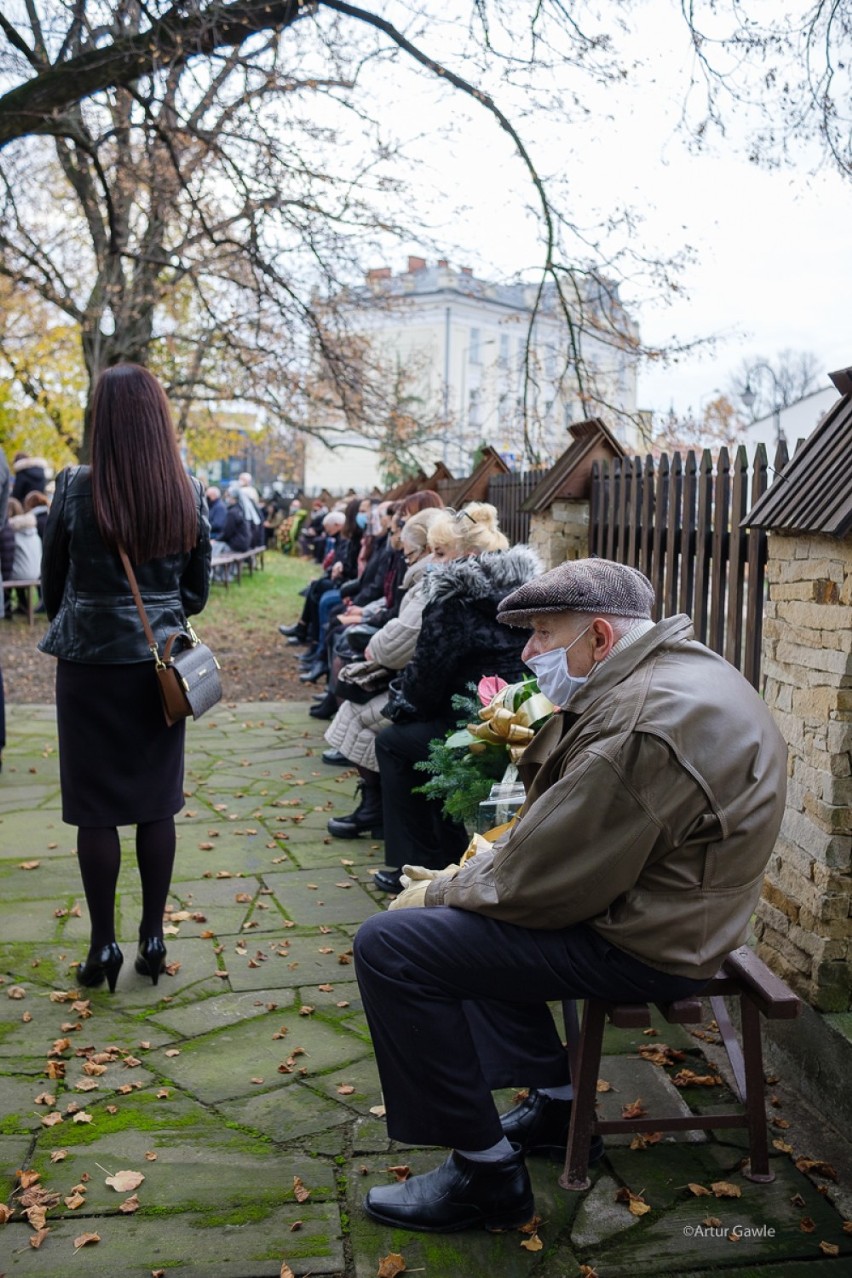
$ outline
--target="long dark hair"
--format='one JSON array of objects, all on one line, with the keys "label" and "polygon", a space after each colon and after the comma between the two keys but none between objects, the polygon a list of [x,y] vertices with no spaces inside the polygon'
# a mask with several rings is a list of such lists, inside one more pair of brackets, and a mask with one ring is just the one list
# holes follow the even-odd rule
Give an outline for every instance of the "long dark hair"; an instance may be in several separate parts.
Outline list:
[{"label": "long dark hair", "polygon": [[92,493],[95,518],[103,540],[112,547],[123,546],[134,563],[144,563],[155,558],[192,549],[198,536],[196,504],[192,487],[181,463],[168,400],[158,380],[142,366],[126,363],[106,370],[99,379],[94,392],[91,452]]},{"label": "long dark hair", "polygon": [[360,505],[366,498],[357,496],[350,499],[345,508],[345,522],[342,530],[344,538],[350,541],[354,541],[360,544],[363,533],[357,522],[356,517],[359,512]]}]

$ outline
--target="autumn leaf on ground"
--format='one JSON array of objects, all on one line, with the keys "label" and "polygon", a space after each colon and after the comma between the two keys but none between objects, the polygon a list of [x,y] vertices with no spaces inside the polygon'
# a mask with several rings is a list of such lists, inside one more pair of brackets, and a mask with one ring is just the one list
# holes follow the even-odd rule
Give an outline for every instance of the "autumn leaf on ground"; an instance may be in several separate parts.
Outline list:
[{"label": "autumn leaf on ground", "polygon": [[45,1227],[29,1237],[29,1243],[32,1248],[38,1249],[50,1231],[50,1227]]},{"label": "autumn leaf on ground", "polygon": [[799,1225],[800,1230],[805,1233],[811,1233],[815,1231],[816,1227],[815,1222],[809,1217],[805,1217],[800,1220]]},{"label": "autumn leaf on ground", "polygon": [[336,1089],[337,1093],[341,1095],[350,1095],[354,1093],[356,1089],[352,1084],[341,1084]]},{"label": "autumn leaf on ground", "polygon": [[74,1239],[74,1245],[75,1251],[87,1245],[98,1243],[101,1239],[99,1233],[83,1233]]},{"label": "autumn leaf on ground", "polygon": [[687,1187],[694,1196],[710,1196],[711,1191],[702,1185],[697,1183],[689,1182]]},{"label": "autumn leaf on ground", "polygon": [[723,1085],[723,1080],[719,1075],[713,1074],[700,1075],[689,1069],[682,1069],[670,1079],[674,1085],[679,1087],[696,1086],[714,1087]]},{"label": "autumn leaf on ground", "polygon": [[386,1110],[385,1105],[382,1104],[370,1107],[369,1112],[379,1118],[384,1118],[386,1115]]},{"label": "autumn leaf on ground", "polygon": [[19,868],[28,871],[34,870],[40,867],[40,861],[36,860],[24,861],[26,862],[19,863]]},{"label": "autumn leaf on ground", "polygon": [[642,1194],[635,1194],[624,1185],[616,1191],[615,1198],[616,1201],[626,1203],[630,1213],[638,1217],[643,1215],[652,1210],[651,1206],[645,1202]]},{"label": "autumn leaf on ground", "polygon": [[105,1178],[105,1182],[118,1192],[123,1193],[127,1193],[133,1191],[143,1182],[145,1178],[143,1174],[132,1170],[123,1170]]},{"label": "autumn leaf on ground", "polygon": [[42,1205],[31,1205],[23,1213],[32,1228],[38,1232],[45,1228],[47,1207]]},{"label": "autumn leaf on ground", "polygon": [[14,1210],[4,1203],[0,1203],[0,1225],[4,1225],[14,1214]]},{"label": "autumn leaf on ground", "polygon": [[631,1150],[641,1150],[654,1145],[660,1142],[662,1138],[662,1132],[652,1132],[646,1133],[638,1132],[632,1139],[629,1146]]},{"label": "autumn leaf on ground", "polygon": [[76,1192],[64,1199],[65,1204],[68,1209],[73,1211],[85,1204],[86,1200],[82,1194]]},{"label": "autumn leaf on ground", "polygon": [[599,1093],[605,1093],[613,1090],[612,1084],[602,1079],[598,1079],[596,1085],[596,1091]]},{"label": "autumn leaf on ground", "polygon": [[638,1055],[643,1059],[659,1066],[666,1066],[684,1060],[686,1054],[680,1050],[672,1048],[665,1044],[657,1044],[641,1045],[638,1049]]},{"label": "autumn leaf on ground", "polygon": [[279,1278],[295,1278],[293,1271],[286,1262],[282,1262],[279,1274]]},{"label": "autumn leaf on ground", "polygon": [[844,1220],[842,1227],[844,1234],[852,1234],[852,1221],[848,1220]]},{"label": "autumn leaf on ground", "polygon": [[390,1253],[381,1259],[377,1273],[377,1278],[396,1278],[396,1276],[406,1270],[406,1264],[402,1255],[398,1253]]},{"label": "autumn leaf on ground", "polygon": [[61,1114],[54,1112],[47,1115],[41,1119],[41,1124],[46,1127],[51,1127],[63,1122]]},{"label": "autumn leaf on ground", "polygon": [[525,1224],[518,1227],[518,1232],[531,1236],[537,1232],[539,1226],[542,1222],[542,1217],[539,1215],[535,1215]]},{"label": "autumn leaf on ground", "polygon": [[26,997],[26,988],[16,985],[12,985],[7,991],[7,998],[14,1000],[19,1000]]},{"label": "autumn leaf on ground", "polygon": [[791,1205],[797,1208],[804,1208],[806,1205],[805,1200],[801,1194],[797,1193],[791,1197],[790,1201]]},{"label": "autumn leaf on ground", "polygon": [[67,1158],[67,1150],[63,1149],[51,1151],[50,1157],[50,1161],[54,1163],[62,1161]]},{"label": "autumn leaf on ground", "polygon": [[720,1228],[722,1223],[721,1219],[714,1216],[707,1216],[702,1221],[703,1225],[709,1228]]},{"label": "autumn leaf on ground", "polygon": [[717,1198],[741,1198],[741,1191],[739,1187],[729,1182],[723,1181],[711,1183],[711,1190]]},{"label": "autumn leaf on ground", "polygon": [[544,1244],[536,1232],[528,1238],[522,1239],[520,1246],[531,1252],[536,1252],[543,1249]]},{"label": "autumn leaf on ground", "polygon": [[409,1165],[395,1165],[393,1166],[388,1166],[387,1170],[394,1175],[397,1182],[402,1182],[407,1180],[411,1174]]},{"label": "autumn leaf on ground", "polygon": [[153,1150],[145,1151],[145,1159],[148,1161],[156,1161],[158,1157],[157,1152]]},{"label": "autumn leaf on ground", "polygon": [[29,1170],[18,1170],[15,1175],[20,1184],[21,1188],[25,1190],[40,1180],[40,1172]]},{"label": "autumn leaf on ground", "polygon": [[119,1206],[119,1211],[125,1214],[131,1214],[138,1210],[140,1206],[140,1202],[137,1195],[133,1194],[132,1196],[124,1200]]},{"label": "autumn leaf on ground", "polygon": [[85,1111],[80,1111],[75,1113],[72,1121],[75,1123],[91,1123],[93,1120],[92,1115]]},{"label": "autumn leaf on ground", "polygon": [[311,1194],[310,1190],[306,1188],[302,1180],[299,1176],[293,1176],[293,1188],[294,1196],[297,1202],[303,1203],[309,1199]]},{"label": "autumn leaf on ground", "polygon": [[625,1119],[632,1119],[642,1117],[647,1113],[640,1097],[633,1102],[622,1106],[622,1117]]},{"label": "autumn leaf on ground", "polygon": [[805,1156],[796,1159],[795,1165],[800,1172],[811,1172],[815,1174],[837,1182],[838,1176],[836,1170],[832,1165],[822,1160],[812,1158]]},{"label": "autumn leaf on ground", "polygon": [[776,1139],[772,1141],[772,1147],[783,1153],[789,1154],[793,1153],[793,1146],[786,1142],[780,1139]]},{"label": "autumn leaf on ground", "polygon": [[599,1278],[598,1271],[593,1267],[582,1263],[579,1268],[579,1278]]},{"label": "autumn leaf on ground", "polygon": [[830,1243],[826,1241],[821,1241],[819,1244],[820,1251],[829,1256],[835,1256],[839,1255],[840,1249],[838,1245]]}]

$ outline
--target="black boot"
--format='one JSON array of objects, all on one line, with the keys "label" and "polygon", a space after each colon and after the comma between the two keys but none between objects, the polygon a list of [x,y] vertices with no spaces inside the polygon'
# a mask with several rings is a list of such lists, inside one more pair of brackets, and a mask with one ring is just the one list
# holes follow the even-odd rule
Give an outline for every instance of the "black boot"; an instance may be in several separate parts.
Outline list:
[{"label": "black boot", "polygon": [[363,780],[357,783],[362,795],[358,806],[350,815],[340,818],[333,818],[328,821],[328,832],[335,837],[348,839],[357,837],[368,830],[373,838],[379,839],[383,838],[381,793],[380,786],[375,784],[369,785]]},{"label": "black boot", "polygon": [[298,642],[304,642],[307,634],[307,629],[304,623],[300,621],[292,625],[278,625],[279,632],[285,637],[294,639]]},{"label": "black boot", "polygon": [[[557,1100],[531,1088],[528,1096],[512,1109],[500,1117],[503,1134],[526,1155],[541,1155],[558,1162],[564,1161],[572,1109],[571,1100]],[[592,1137],[589,1153],[589,1165],[599,1161],[604,1151],[602,1138],[598,1135]]]},{"label": "black boot", "polygon": [[384,1223],[406,1229],[430,1232],[450,1232],[480,1226],[493,1230],[513,1229],[528,1223],[533,1218],[534,1202],[529,1176],[521,1153],[516,1151],[508,1158],[499,1162],[477,1162],[453,1151],[443,1166],[394,1185],[374,1187],[367,1195],[364,1206],[370,1216]]},{"label": "black boot", "polygon": [[338,708],[338,704],[337,699],[331,691],[327,691],[316,705],[310,707],[308,712],[311,717],[322,720],[329,720],[333,718]]}]

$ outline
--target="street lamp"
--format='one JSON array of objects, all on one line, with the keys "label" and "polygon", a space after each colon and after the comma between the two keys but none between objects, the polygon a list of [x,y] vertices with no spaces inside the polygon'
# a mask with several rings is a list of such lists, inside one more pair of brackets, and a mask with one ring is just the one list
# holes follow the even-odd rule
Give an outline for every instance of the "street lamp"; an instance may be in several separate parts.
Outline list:
[{"label": "street lamp", "polygon": [[[764,361],[760,361],[752,366],[751,373],[758,372],[762,370],[768,373],[772,379],[774,399],[772,412],[776,446],[780,445],[785,438],[781,428],[781,397],[780,386],[776,374],[769,364]],[[756,392],[752,389],[749,376],[747,378],[746,385],[741,395],[741,399],[747,409],[751,410],[757,398]]]}]

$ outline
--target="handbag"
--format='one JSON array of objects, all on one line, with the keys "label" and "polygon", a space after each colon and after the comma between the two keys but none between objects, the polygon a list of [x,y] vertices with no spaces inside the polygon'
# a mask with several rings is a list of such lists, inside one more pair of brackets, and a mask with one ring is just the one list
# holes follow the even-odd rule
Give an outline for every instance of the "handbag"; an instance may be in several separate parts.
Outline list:
[{"label": "handbag", "polygon": [[148,619],[133,569],[125,551],[119,547],[119,554],[127,577],[154,662],[166,723],[170,726],[190,716],[197,720],[222,698],[222,690],[218,662],[209,647],[200,641],[188,622],[187,629],[171,632],[167,637],[162,657]]},{"label": "handbag", "polygon": [[394,672],[375,661],[356,661],[348,664],[341,669],[335,687],[335,695],[358,704],[365,704],[377,695],[387,690]]},{"label": "handbag", "polygon": [[394,723],[401,724],[412,722],[418,720],[418,713],[416,708],[404,695],[402,691],[402,676],[399,675],[392,679],[388,687],[389,699],[382,709],[382,716]]}]

